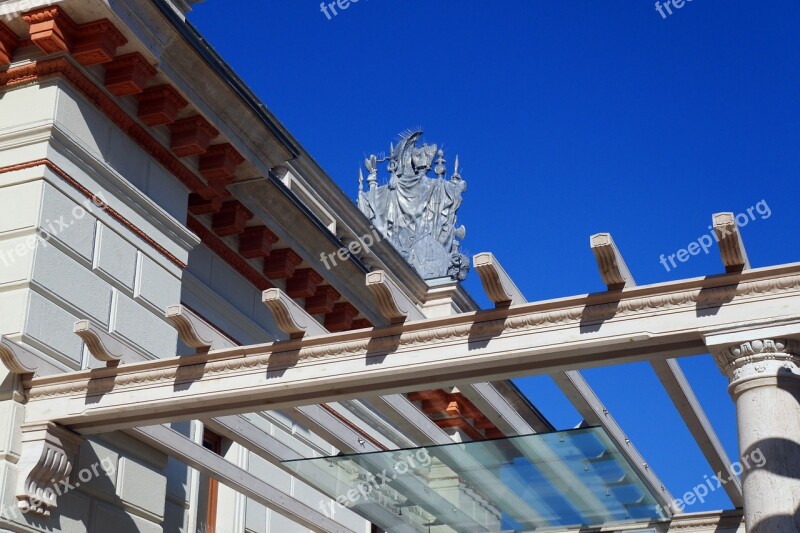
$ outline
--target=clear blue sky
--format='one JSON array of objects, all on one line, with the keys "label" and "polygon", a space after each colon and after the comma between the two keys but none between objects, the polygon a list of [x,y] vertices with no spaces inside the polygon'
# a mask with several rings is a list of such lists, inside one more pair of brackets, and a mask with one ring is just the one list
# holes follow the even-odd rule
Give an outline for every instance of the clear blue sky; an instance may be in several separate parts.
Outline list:
[{"label": "clear blue sky", "polygon": [[[588,243],[591,233],[611,231],[639,285],[722,272],[718,249],[696,256],[668,272],[658,261],[707,233],[712,213],[722,211],[742,212],[764,199],[771,216],[758,215],[742,230],[753,267],[800,261],[799,159],[800,91],[800,3],[791,0],[748,2],[693,0],[664,20],[649,1],[510,0],[498,1],[361,0],[328,21],[315,0],[206,0],[189,19],[346,192],[355,198],[357,170],[364,154],[384,150],[406,128],[423,127],[427,141],[444,144],[450,158],[459,153],[468,187],[459,218],[468,228],[465,252],[493,251],[531,301],[604,290]],[[586,377],[676,498],[704,481],[711,471],[648,365],[631,365],[585,372]],[[733,405],[726,391],[727,383],[707,355],[680,361],[732,458],[738,456]],[[518,380],[519,385],[560,429],[574,426],[580,419],[546,377]],[[687,512],[731,507],[721,489]],[[477,275],[466,281],[471,294],[485,304]]]}]

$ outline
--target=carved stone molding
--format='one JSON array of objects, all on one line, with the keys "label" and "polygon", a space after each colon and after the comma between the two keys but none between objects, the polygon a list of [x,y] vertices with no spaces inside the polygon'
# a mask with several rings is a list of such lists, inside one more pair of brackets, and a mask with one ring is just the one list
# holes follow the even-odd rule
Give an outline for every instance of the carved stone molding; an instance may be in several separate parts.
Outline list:
[{"label": "carved stone molding", "polygon": [[19,508],[24,512],[32,512],[48,516],[57,505],[58,487],[59,482],[67,480],[83,439],[79,435],[51,422],[44,423],[22,425],[22,453],[18,463],[17,502]]},{"label": "carved stone molding", "polygon": [[781,373],[791,372],[800,376],[800,343],[791,340],[777,339],[758,339],[734,345],[713,353],[713,357],[722,372],[727,375],[731,382],[763,377],[774,377]]},{"label": "carved stone molding", "polygon": [[[468,314],[451,317],[428,323],[424,322],[401,329],[396,327],[375,332],[322,338],[302,343],[279,343],[270,348],[261,349],[254,355],[202,361],[203,376],[221,375],[251,368],[267,367],[271,353],[293,352],[298,361],[311,361],[326,358],[362,356],[367,349],[374,354],[390,350],[396,352],[413,350],[418,346],[429,348],[442,345],[452,345],[465,339],[492,339],[496,341],[528,333],[581,325],[593,308],[611,306],[606,303],[593,306],[586,306],[586,297],[581,296],[566,300],[534,303],[515,307],[501,312],[487,312],[476,317]],[[719,303],[730,302],[733,296],[744,301],[782,294],[795,295],[800,284],[800,277],[791,271],[776,277],[702,289],[690,288],[658,294],[650,294],[658,288],[634,288],[617,305],[617,315],[625,317],[638,315],[645,318],[656,312],[683,308],[695,314],[698,302],[708,304],[724,297]],[[117,374],[94,378],[91,383],[100,390],[116,390],[145,383],[169,382],[175,379],[177,368],[167,361],[153,363],[156,368],[146,371],[138,370],[129,374],[123,369]],[[55,380],[40,384],[28,391],[28,399],[34,399],[63,394],[82,394],[87,392],[89,384],[81,375],[73,379]],[[345,311],[338,303],[333,313]]]}]

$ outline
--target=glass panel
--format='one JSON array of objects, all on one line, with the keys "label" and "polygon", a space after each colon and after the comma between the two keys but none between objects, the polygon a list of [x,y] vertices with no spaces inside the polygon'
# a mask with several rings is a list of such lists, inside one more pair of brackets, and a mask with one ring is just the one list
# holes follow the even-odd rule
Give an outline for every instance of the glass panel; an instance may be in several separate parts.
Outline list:
[{"label": "glass panel", "polygon": [[576,430],[394,451],[308,459],[285,462],[297,476],[333,499],[389,531],[398,531],[398,519],[409,526],[403,530],[438,533],[468,531],[501,532],[582,528],[637,521],[647,522],[660,520],[656,499],[637,476],[602,428],[583,428]]}]

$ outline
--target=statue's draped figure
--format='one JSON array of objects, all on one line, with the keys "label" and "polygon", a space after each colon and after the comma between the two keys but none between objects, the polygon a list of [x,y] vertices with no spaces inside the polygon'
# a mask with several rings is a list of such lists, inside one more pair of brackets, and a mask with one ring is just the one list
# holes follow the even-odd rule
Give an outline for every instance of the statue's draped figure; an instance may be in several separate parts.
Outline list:
[{"label": "statue's draped figure", "polygon": [[[368,172],[368,190],[364,190],[362,172],[359,178],[359,207],[381,233],[425,279],[449,277],[460,280],[465,279],[468,268],[467,258],[460,253],[460,241],[465,235],[465,228],[457,225],[457,214],[466,186],[458,171],[458,158],[456,158],[455,170],[450,179],[446,179],[444,153],[434,145],[416,145],[423,132],[417,131],[404,135],[396,147],[392,145],[389,157],[370,156],[364,163]],[[388,162],[389,179],[387,184],[378,186],[378,163]],[[437,178],[427,177],[435,161]]]}]

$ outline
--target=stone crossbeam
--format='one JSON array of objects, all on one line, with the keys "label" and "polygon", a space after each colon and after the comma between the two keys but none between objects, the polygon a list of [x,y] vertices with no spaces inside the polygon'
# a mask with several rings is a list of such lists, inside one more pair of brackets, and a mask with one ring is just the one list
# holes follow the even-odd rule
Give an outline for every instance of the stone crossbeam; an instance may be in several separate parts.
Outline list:
[{"label": "stone crossbeam", "polygon": [[28,422],[52,421],[84,434],[192,418],[310,405],[373,395],[436,388],[459,382],[482,382],[566,370],[706,353],[704,335],[724,330],[783,327],[800,333],[800,263],[669,283],[637,287],[617,293],[608,292],[540,302],[397,325],[221,350],[192,356],[139,363],[25,380]]}]

